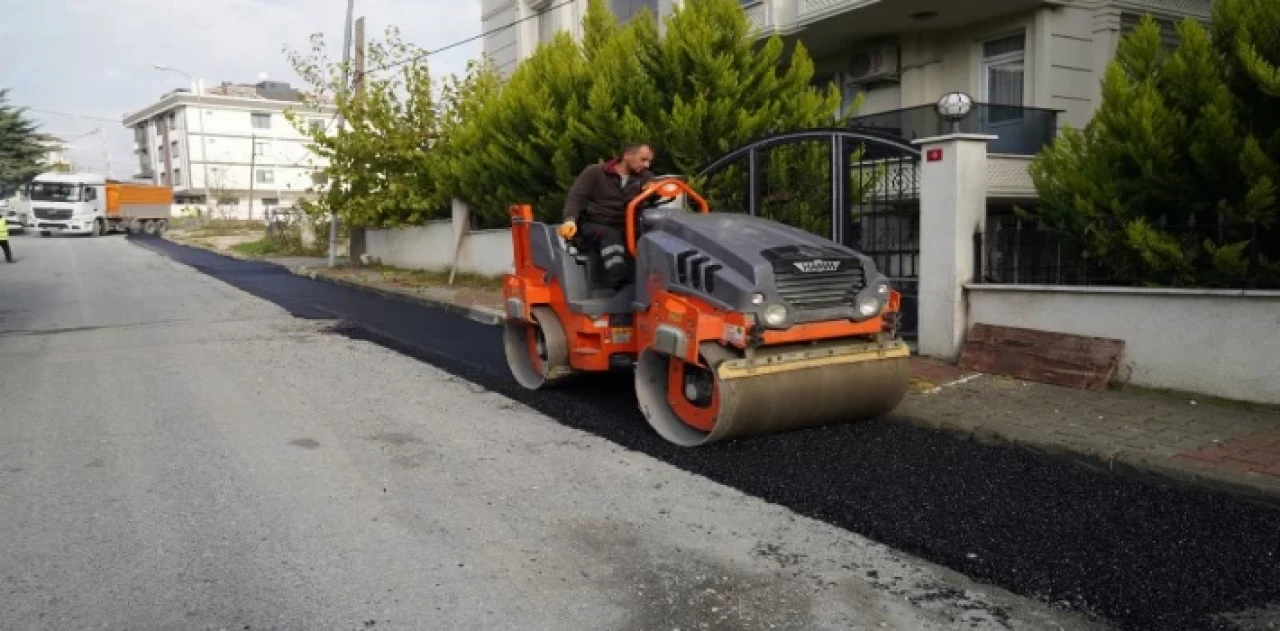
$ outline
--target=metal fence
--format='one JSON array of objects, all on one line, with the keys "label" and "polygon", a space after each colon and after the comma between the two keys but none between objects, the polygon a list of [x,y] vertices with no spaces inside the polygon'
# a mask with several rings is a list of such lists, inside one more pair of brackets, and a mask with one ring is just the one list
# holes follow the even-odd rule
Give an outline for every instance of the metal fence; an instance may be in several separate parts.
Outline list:
[{"label": "metal fence", "polygon": [[1180,223],[1157,221],[1149,224],[1161,236],[1136,248],[1133,241],[1147,238],[1137,233],[1129,234],[1119,222],[1103,226],[1094,233],[1108,235],[1105,239],[1094,238],[1087,243],[1056,233],[1037,221],[1010,216],[990,216],[985,233],[974,234],[976,282],[998,284],[1129,286],[1248,289],[1280,289],[1280,231],[1263,224],[1221,220]]}]

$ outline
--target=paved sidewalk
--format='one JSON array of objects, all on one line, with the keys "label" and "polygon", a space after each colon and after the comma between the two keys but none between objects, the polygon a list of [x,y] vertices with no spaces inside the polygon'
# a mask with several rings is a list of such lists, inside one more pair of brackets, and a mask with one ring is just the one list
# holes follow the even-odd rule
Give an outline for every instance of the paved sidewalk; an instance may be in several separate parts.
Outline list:
[{"label": "paved sidewalk", "polygon": [[[1012,443],[1109,472],[1141,476],[1158,483],[1233,494],[1280,507],[1280,408],[1199,399],[1195,396],[1127,389],[1098,392],[1079,390],[966,371],[932,359],[913,358],[913,392],[894,415],[898,420],[926,427],[959,433],[983,441]],[[391,281],[379,270],[344,267],[329,268],[323,260],[281,260],[294,273],[371,290],[457,311],[483,322],[498,325],[502,319],[500,294],[491,289],[411,286]]]}]

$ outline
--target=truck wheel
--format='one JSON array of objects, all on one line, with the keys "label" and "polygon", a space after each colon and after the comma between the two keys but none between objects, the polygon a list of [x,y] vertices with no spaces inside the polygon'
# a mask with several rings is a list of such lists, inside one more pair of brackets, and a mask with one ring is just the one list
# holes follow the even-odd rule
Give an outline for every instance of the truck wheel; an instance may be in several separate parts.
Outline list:
[{"label": "truck wheel", "polygon": [[96,237],[105,235],[106,232],[105,227],[105,223],[102,219],[97,219],[94,223],[94,231],[92,236]]},{"label": "truck wheel", "polygon": [[143,231],[148,235],[152,235],[156,234],[156,222],[153,220],[146,220],[143,225]]},{"label": "truck wheel", "polygon": [[156,232],[158,235],[162,235],[167,232],[168,228],[168,224],[167,220],[158,220],[156,226]]},{"label": "truck wheel", "polygon": [[51,235],[52,234],[48,231],[41,231],[41,236],[44,237],[50,237]]}]

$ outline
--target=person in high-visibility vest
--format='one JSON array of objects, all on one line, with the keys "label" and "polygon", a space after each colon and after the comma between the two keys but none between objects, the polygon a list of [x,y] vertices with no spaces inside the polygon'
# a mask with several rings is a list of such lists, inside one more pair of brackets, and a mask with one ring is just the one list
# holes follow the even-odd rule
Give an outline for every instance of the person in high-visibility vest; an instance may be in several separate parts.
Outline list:
[{"label": "person in high-visibility vest", "polygon": [[2,215],[0,215],[0,249],[3,249],[7,263],[13,263],[12,251],[9,242],[9,233],[6,218]]}]

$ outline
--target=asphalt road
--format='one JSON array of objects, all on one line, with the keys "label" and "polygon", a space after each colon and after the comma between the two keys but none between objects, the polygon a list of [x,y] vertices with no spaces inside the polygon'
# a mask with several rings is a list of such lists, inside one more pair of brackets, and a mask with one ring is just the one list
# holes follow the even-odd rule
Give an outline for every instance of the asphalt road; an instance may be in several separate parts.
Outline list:
[{"label": "asphalt road", "polygon": [[[289,274],[274,265],[239,261],[155,239],[133,241],[307,318],[343,317],[342,330],[353,339],[368,339],[438,367],[483,389],[507,396],[572,427],[750,495],[1055,607],[1103,617],[1116,626],[1137,629],[1219,628],[1280,629],[1280,512],[1218,495],[1171,490],[1087,470],[1010,447],[980,445],[890,421],[794,433],[691,451],[675,448],[656,438],[639,415],[627,377],[591,379],[560,392],[529,393],[516,386],[507,373],[496,329],[453,314]],[[847,579],[859,575],[890,590],[894,582],[854,561],[844,565]],[[702,502],[670,487],[654,484],[668,502],[697,505]],[[783,557],[793,558],[797,537],[778,542]],[[744,522],[721,517],[731,537],[738,537]],[[815,558],[839,562],[841,555],[821,551]],[[479,422],[476,432],[501,432]]]},{"label": "asphalt road", "polygon": [[[478,370],[493,363],[493,347],[460,319],[298,278],[271,266],[239,263],[154,243],[159,249],[187,256],[208,275],[120,238],[19,238],[14,243],[18,262],[0,270],[0,629],[267,629],[568,629],[919,629],[1096,628],[1083,617],[979,582],[647,455],[611,437],[579,429],[417,359],[331,330],[338,312],[415,340],[439,340]],[[711,466],[740,449],[753,464],[769,443],[703,455]],[[791,485],[795,461],[772,464],[780,488]],[[595,410],[590,402],[565,404],[568,411]],[[618,428],[634,429],[622,412]]]}]

